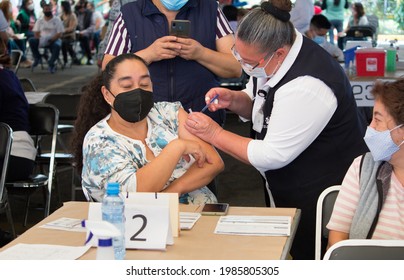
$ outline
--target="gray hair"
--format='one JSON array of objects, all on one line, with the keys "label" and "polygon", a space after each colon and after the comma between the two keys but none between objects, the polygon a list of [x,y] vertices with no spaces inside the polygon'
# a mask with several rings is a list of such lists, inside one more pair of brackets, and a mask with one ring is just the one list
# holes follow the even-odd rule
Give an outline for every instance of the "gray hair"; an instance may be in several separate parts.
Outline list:
[{"label": "gray hair", "polygon": [[237,29],[236,38],[249,45],[253,45],[259,48],[261,53],[267,53],[274,52],[278,49],[286,45],[292,46],[295,36],[295,30],[293,25],[290,21],[286,22],[277,19],[270,14],[264,11],[260,7],[252,10],[242,19]]}]

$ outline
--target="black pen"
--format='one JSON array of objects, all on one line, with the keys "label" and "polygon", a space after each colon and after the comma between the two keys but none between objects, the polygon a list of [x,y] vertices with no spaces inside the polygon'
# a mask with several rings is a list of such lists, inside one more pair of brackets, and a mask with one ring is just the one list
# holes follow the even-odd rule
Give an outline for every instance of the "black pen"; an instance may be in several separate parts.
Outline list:
[{"label": "black pen", "polygon": [[206,111],[209,105],[213,103],[219,96],[219,94],[216,94],[210,101],[209,103],[205,105],[205,107],[200,111],[202,112]]}]

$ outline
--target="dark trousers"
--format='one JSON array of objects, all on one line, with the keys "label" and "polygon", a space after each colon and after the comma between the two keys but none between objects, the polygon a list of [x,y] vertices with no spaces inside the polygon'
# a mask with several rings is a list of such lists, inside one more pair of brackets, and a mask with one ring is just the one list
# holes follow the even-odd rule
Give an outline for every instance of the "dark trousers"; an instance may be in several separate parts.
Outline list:
[{"label": "dark trousers", "polygon": [[73,48],[74,40],[75,39],[69,38],[66,38],[62,39],[62,51],[63,59],[64,63],[67,63],[68,59],[67,54],[69,53],[70,56],[73,61],[76,60],[77,60],[76,54]]},{"label": "dark trousers", "polygon": [[9,182],[28,179],[29,177],[33,172],[35,162],[26,158],[18,157],[14,156],[10,156],[8,165],[7,177],[6,181]]},{"label": "dark trousers", "polygon": [[85,55],[87,56],[88,60],[92,59],[92,57],[90,45],[90,37],[83,35],[79,35],[79,40],[81,48]]},{"label": "dark trousers", "polygon": [[[53,67],[60,54],[61,44],[62,43],[60,39],[58,39],[47,46],[44,48],[48,48],[51,52],[51,57],[48,62],[49,66]],[[39,60],[41,59],[41,55],[39,52],[39,39],[37,38],[32,38],[30,39],[29,40],[29,44],[31,48],[35,60]]]}]

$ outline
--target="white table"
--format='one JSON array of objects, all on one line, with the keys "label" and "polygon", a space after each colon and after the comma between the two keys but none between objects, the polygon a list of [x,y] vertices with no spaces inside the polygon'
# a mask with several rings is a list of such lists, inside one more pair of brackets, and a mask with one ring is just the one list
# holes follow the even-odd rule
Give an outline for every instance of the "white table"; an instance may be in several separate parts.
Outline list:
[{"label": "white table", "polygon": [[[215,234],[214,230],[218,220],[219,216],[203,216],[199,219],[191,230],[181,230],[179,237],[174,238],[175,242],[164,251],[154,250],[126,250],[126,260],[238,260],[267,260],[286,259],[293,241],[300,220],[301,210],[293,208],[244,207],[230,207],[228,215],[290,216],[292,220],[290,236],[247,236]],[[5,246],[0,249],[2,251],[18,243],[35,244],[48,244],[72,246],[83,246],[85,239],[85,232],[63,231],[43,228],[39,226],[62,217],[85,219],[88,217],[89,202],[65,202],[63,206],[39,223]],[[193,212],[199,212],[201,208],[197,205],[180,205],[180,211]],[[79,259],[95,260],[96,255],[96,248],[92,248]]]}]

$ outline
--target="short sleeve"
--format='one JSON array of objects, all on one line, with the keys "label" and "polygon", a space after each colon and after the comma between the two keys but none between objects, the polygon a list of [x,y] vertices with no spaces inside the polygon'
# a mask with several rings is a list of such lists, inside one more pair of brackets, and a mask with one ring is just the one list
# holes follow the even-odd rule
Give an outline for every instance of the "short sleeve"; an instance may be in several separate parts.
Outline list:
[{"label": "short sleeve", "polygon": [[144,148],[140,142],[115,133],[108,127],[99,123],[88,132],[84,140],[83,147],[83,160],[82,183],[88,192],[95,200],[99,201],[103,195],[105,187],[108,182],[119,182],[121,186],[121,191],[136,191],[137,186],[136,175],[136,171],[147,163],[145,152]]}]

